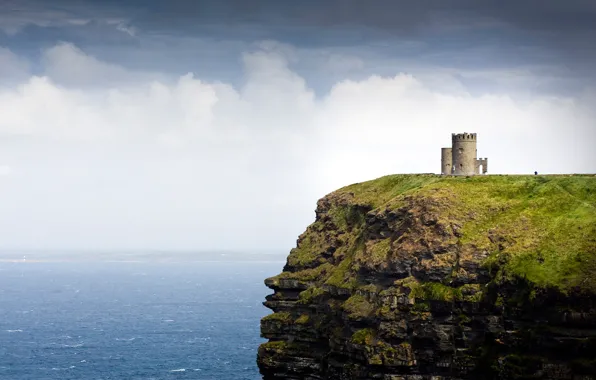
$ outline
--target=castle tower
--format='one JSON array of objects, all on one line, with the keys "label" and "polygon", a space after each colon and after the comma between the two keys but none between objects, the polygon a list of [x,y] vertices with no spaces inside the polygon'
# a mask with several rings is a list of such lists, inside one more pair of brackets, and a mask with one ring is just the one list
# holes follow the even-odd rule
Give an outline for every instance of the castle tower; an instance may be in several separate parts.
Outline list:
[{"label": "castle tower", "polygon": [[441,174],[444,175],[451,175],[453,170],[452,159],[452,148],[441,148]]},{"label": "castle tower", "polygon": [[476,157],[477,151],[476,147],[477,147],[476,133],[467,133],[465,132],[461,134],[452,134],[452,162],[454,169],[453,174],[458,175],[471,175],[478,174],[477,169],[478,169]]}]

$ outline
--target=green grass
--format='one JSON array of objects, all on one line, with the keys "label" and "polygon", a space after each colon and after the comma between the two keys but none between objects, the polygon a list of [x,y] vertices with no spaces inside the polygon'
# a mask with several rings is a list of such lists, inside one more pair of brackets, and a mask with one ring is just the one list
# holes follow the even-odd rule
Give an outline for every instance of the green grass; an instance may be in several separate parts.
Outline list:
[{"label": "green grass", "polygon": [[461,244],[470,244],[493,251],[498,251],[498,245],[489,240],[490,233],[504,238],[504,246],[499,254],[506,259],[502,274],[506,277],[521,277],[540,287],[553,287],[565,292],[573,287],[585,286],[590,274],[581,272],[581,263],[595,262],[596,256],[596,178],[585,176],[566,177],[504,176],[500,177],[477,177],[463,181],[448,181],[436,184],[437,188],[450,189],[456,194],[456,208],[459,213],[452,216],[456,219],[465,220]]},{"label": "green grass", "polygon": [[306,304],[310,303],[317,298],[326,293],[323,289],[316,287],[311,287],[299,293],[299,298],[298,303],[302,304]]},{"label": "green grass", "polygon": [[352,343],[362,345],[371,345],[373,342],[375,335],[375,333],[373,329],[369,328],[364,328],[366,329],[361,329],[352,334],[351,341]]},{"label": "green grass", "polygon": [[375,180],[362,183],[353,184],[345,187],[338,190],[339,193],[354,193],[357,203],[364,204],[376,208],[384,204],[390,200],[409,191],[428,185],[441,180],[441,176],[429,174],[407,175],[390,175],[379,178]]},{"label": "green grass", "polygon": [[296,280],[304,282],[311,282],[319,280],[326,277],[329,273],[333,271],[335,267],[329,263],[325,263],[313,268],[306,269],[295,272],[283,272],[276,276],[269,278],[279,285],[279,279],[289,279]]},{"label": "green grass", "polygon": [[[417,299],[421,300],[423,305],[427,301],[434,301],[453,302],[457,301],[478,302],[482,299],[483,293],[480,284],[465,284],[459,287],[453,287],[437,282],[418,283],[413,282],[409,284],[406,284],[411,290],[409,297],[413,299]],[[424,308],[424,306],[422,306],[417,309]]]},{"label": "green grass", "polygon": [[368,301],[362,296],[357,294],[352,296],[343,303],[342,307],[345,312],[348,313],[348,316],[353,319],[360,319],[369,317],[375,310],[375,306]]},{"label": "green grass", "polygon": [[310,318],[308,314],[302,314],[296,319],[295,323],[301,325],[306,324],[309,322]]},{"label": "green grass", "polygon": [[354,257],[361,253],[364,249],[364,242],[362,238],[362,230],[361,228],[350,233],[345,246],[336,253],[336,257],[340,260],[338,265],[330,273],[329,277],[326,279],[325,284],[341,288],[352,289],[359,285],[356,276],[354,276]]},{"label": "green grass", "polygon": [[391,250],[391,240],[388,238],[376,241],[371,244],[367,245],[367,249],[366,252],[362,252],[363,257],[359,257],[359,261],[366,261],[372,264],[379,264],[386,261],[388,257]]},{"label": "green grass", "polygon": [[[595,288],[596,274],[596,176],[589,175],[531,176],[496,176],[444,177],[429,175],[394,175],[367,182],[348,186],[337,191],[354,193],[355,202],[380,208],[404,205],[404,195],[420,197],[439,202],[443,205],[440,216],[442,222],[462,225],[460,243],[494,253],[486,264],[501,262],[500,274],[504,279],[516,277],[524,278],[537,286],[556,288],[564,292],[572,288],[591,290]],[[386,250],[379,247],[371,253],[383,255]],[[491,241],[491,236],[502,241]]]},{"label": "green grass", "polygon": [[341,230],[345,230],[362,225],[364,222],[364,215],[356,210],[355,208],[346,205],[342,205],[330,210],[330,215],[335,225]]},{"label": "green grass", "polygon": [[[554,288],[566,293],[573,288],[596,293],[596,176],[588,175],[518,176],[500,176],[444,177],[436,175],[390,175],[371,181],[351,185],[338,190],[328,197],[332,207],[327,212],[332,221],[332,229],[322,221],[315,221],[304,234],[298,247],[292,250],[287,262],[299,271],[280,276],[345,288],[358,287],[357,271],[365,262],[368,266],[384,262],[390,250],[390,239],[375,241],[365,241],[365,213],[362,206],[367,206],[373,213],[416,204],[427,204],[443,226],[457,226],[461,235],[456,238],[458,244],[475,260],[479,252],[490,252],[489,258],[480,264],[491,268],[496,281],[508,281],[520,277],[537,287]],[[339,235],[342,242],[333,255],[333,265],[321,255],[331,247],[331,236]],[[442,294],[437,287],[431,289],[423,288],[425,296],[448,299],[459,295]],[[463,297],[467,300],[478,299],[480,293],[473,298]]]},{"label": "green grass", "polygon": [[284,341],[271,341],[263,344],[260,347],[265,350],[282,350],[288,347],[289,345],[290,344]]},{"label": "green grass", "polygon": [[331,274],[331,276],[326,280],[325,284],[338,287],[345,288],[351,288],[354,284],[355,279],[354,279],[350,270],[352,262],[352,257],[343,259]]},{"label": "green grass", "polygon": [[308,227],[303,239],[302,238],[296,248],[292,249],[288,258],[288,263],[293,266],[298,267],[302,267],[314,262],[324,263],[324,259],[321,257],[321,253],[327,248],[327,244],[322,235],[317,232],[320,230],[320,223],[316,222]]},{"label": "green grass", "polygon": [[411,287],[412,292],[410,294],[410,298],[420,299],[426,301],[428,300],[450,302],[463,300],[462,292],[459,288],[455,288],[436,282],[429,282],[425,283],[420,283]]},{"label": "green grass", "polygon": [[290,313],[286,312],[276,312],[271,314],[270,314],[261,319],[263,320],[262,321],[268,322],[269,321],[281,322],[282,323],[288,324],[292,322],[292,317]]}]

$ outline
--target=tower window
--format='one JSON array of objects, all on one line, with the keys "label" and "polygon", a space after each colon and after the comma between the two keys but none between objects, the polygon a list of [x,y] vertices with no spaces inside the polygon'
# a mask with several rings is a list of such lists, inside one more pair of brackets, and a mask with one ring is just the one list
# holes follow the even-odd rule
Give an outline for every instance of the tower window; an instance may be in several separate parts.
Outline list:
[{"label": "tower window", "polygon": [[458,150],[461,155],[463,152],[463,148],[459,148]]}]

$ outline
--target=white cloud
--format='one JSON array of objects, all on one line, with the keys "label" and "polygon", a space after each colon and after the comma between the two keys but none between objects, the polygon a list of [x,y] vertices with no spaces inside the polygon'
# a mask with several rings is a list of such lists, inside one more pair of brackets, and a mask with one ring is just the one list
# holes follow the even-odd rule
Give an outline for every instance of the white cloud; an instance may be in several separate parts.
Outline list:
[{"label": "white cloud", "polygon": [[[19,174],[0,190],[0,228],[13,238],[4,244],[19,245],[98,247],[208,248],[212,247],[244,249],[292,246],[296,237],[312,219],[316,199],[337,187],[391,173],[439,171],[440,148],[449,145],[451,132],[477,132],[479,136],[478,156],[489,157],[490,173],[596,172],[593,93],[571,98],[534,97],[522,103],[507,95],[472,96],[460,90],[456,95],[439,92],[414,76],[371,77],[361,81],[339,81],[325,97],[317,98],[304,79],[289,69],[285,54],[267,48],[243,56],[247,82],[240,88],[223,83],[207,83],[189,73],[172,82],[137,76],[121,85],[114,79],[107,85],[85,89],[88,77],[117,78],[134,75],[121,67],[101,62],[70,45],[60,45],[46,53],[47,77],[32,77],[19,86],[0,87],[0,162],[19,162]],[[70,78],[65,65],[78,62]]]},{"label": "white cloud", "polygon": [[115,26],[116,30],[120,31],[129,35],[132,37],[136,37],[137,30],[135,27],[131,26],[128,24],[128,20],[124,19],[108,19],[104,21],[106,22],[106,24]]},{"label": "white cloud", "polygon": [[137,31],[137,29],[131,26],[127,26],[126,24],[118,24],[116,27],[117,30],[127,34],[132,37],[136,37]]},{"label": "white cloud", "polygon": [[12,169],[10,166],[6,165],[0,165],[0,177],[7,176],[11,174],[12,173]]},{"label": "white cloud", "polygon": [[87,54],[71,43],[63,42],[44,50],[42,58],[44,69],[44,74],[57,82],[65,85],[81,87],[94,86],[107,87],[114,86],[123,87],[133,83],[137,84],[142,81],[147,81],[155,79],[164,81],[167,76],[162,74],[143,72],[134,72],[117,65],[101,61],[94,57]]},{"label": "white cloud", "polygon": [[437,172],[439,168],[439,149],[450,144],[450,132],[477,132],[479,136],[478,151],[479,157],[489,157],[489,168],[491,173],[530,173],[536,170],[543,173],[572,172],[594,172],[596,168],[596,155],[590,147],[596,140],[596,132],[592,125],[595,116],[586,103],[582,105],[575,99],[536,98],[522,104],[507,96],[454,96],[434,92],[411,76],[399,76],[392,78],[372,77],[362,82],[348,81],[337,84],[324,101],[319,122],[327,145],[321,165],[331,189],[344,183],[397,172]]},{"label": "white cloud", "polygon": [[91,21],[91,19],[75,18],[70,18],[72,19],[68,19],[65,21],[69,24],[79,26],[83,26],[89,24]]}]

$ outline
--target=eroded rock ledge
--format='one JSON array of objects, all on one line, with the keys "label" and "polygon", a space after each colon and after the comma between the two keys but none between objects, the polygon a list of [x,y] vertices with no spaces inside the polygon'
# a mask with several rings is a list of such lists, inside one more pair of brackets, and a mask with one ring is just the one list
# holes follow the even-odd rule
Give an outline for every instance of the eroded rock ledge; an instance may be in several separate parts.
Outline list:
[{"label": "eroded rock ledge", "polygon": [[467,178],[442,177],[431,175],[397,175],[343,188],[321,199],[317,204],[316,219],[299,238],[281,274],[264,281],[274,292],[263,303],[274,312],[261,320],[261,335],[270,341],[260,346],[257,360],[263,379],[411,379],[596,379],[596,208],[596,176],[487,176]]}]

